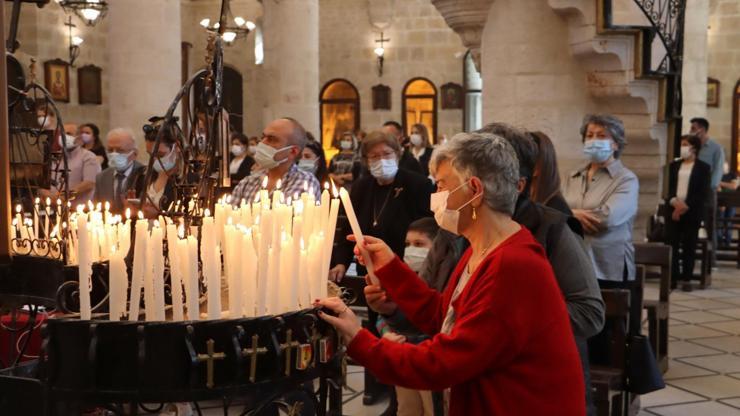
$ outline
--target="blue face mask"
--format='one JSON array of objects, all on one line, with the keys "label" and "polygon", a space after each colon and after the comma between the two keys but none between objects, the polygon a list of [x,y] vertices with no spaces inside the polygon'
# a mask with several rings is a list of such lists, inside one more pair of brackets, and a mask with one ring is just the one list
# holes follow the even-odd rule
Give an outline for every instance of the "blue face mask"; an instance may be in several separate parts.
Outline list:
[{"label": "blue face mask", "polygon": [[592,162],[597,163],[602,163],[608,160],[613,155],[612,142],[608,139],[595,139],[591,140],[588,140],[584,143],[583,152],[586,157]]}]

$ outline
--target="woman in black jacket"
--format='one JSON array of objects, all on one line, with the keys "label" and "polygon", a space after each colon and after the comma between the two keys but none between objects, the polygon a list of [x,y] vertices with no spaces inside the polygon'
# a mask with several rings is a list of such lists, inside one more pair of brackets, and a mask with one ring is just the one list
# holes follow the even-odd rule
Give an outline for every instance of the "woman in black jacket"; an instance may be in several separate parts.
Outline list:
[{"label": "woman in black jacket", "polygon": [[705,202],[710,189],[710,166],[696,158],[701,148],[701,141],[698,137],[691,135],[686,135],[681,138],[681,158],[671,163],[669,173],[669,183],[668,210],[670,217],[667,222],[668,241],[673,248],[672,287],[677,287],[678,281],[683,280],[682,290],[689,292],[692,288],[690,282],[693,276],[697,238]]},{"label": "woman in black jacket", "polygon": [[234,133],[231,140],[232,144],[231,149],[231,158],[229,167],[231,182],[231,186],[234,187],[245,177],[250,175],[251,169],[255,162],[251,155],[249,153],[249,141],[246,135],[239,133]]}]

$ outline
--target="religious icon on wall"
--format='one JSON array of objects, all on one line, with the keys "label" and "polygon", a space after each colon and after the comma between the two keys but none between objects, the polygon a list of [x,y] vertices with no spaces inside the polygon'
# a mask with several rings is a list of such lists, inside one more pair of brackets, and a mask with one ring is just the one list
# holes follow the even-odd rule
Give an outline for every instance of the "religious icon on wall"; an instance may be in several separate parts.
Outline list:
[{"label": "religious icon on wall", "polygon": [[82,104],[102,104],[102,88],[101,75],[102,69],[94,65],[87,65],[78,69],[78,81],[79,103]]},{"label": "religious icon on wall", "polygon": [[719,107],[720,88],[720,84],[719,80],[712,78],[708,78],[707,85],[707,107]]},{"label": "religious icon on wall", "polygon": [[442,109],[463,109],[463,102],[464,98],[463,93],[463,87],[459,84],[452,83],[448,83],[441,86],[441,91]]},{"label": "religious icon on wall", "polygon": [[391,88],[385,85],[379,84],[372,87],[372,102],[373,110],[381,109],[382,110],[391,110]]},{"label": "religious icon on wall", "polygon": [[55,101],[64,102],[70,102],[69,75],[69,64],[61,59],[55,59],[44,63],[45,82],[45,86]]}]

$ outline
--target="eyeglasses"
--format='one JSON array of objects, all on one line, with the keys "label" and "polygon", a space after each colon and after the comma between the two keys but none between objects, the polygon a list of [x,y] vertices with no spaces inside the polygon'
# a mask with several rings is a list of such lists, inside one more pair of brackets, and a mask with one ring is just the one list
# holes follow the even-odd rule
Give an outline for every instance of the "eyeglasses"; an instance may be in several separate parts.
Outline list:
[{"label": "eyeglasses", "polygon": [[391,151],[387,151],[389,152],[378,153],[368,154],[367,158],[369,162],[374,162],[383,159],[392,159],[396,157],[396,153]]}]

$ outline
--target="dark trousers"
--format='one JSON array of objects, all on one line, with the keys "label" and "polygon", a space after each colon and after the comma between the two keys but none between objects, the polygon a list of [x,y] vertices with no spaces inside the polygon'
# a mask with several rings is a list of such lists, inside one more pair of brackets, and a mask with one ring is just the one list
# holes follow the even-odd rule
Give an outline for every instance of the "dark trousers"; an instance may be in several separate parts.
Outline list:
[{"label": "dark trousers", "polygon": [[708,199],[705,206],[705,210],[703,218],[705,228],[707,232],[707,239],[711,244],[711,263],[713,267],[716,266],[716,254],[718,242],[716,218],[717,216],[717,193],[715,189],[710,189]]},{"label": "dark trousers", "polygon": [[695,261],[698,236],[698,231],[700,227],[700,220],[696,218],[682,218],[677,222],[670,220],[668,224],[668,240],[672,248],[672,280],[674,283],[680,280],[689,281],[693,278],[693,273]]},{"label": "dark trousers", "polygon": [[586,412],[586,416],[596,416],[596,410],[593,404],[590,375],[589,353],[588,348],[588,343],[587,339],[580,337],[574,337],[581,361],[584,379],[585,390]]},{"label": "dark trousers", "polygon": [[735,207],[731,206],[722,207],[720,217],[723,221],[718,224],[719,240],[725,247],[729,247],[732,242],[732,231],[734,227],[730,220],[734,218],[736,213]]}]

